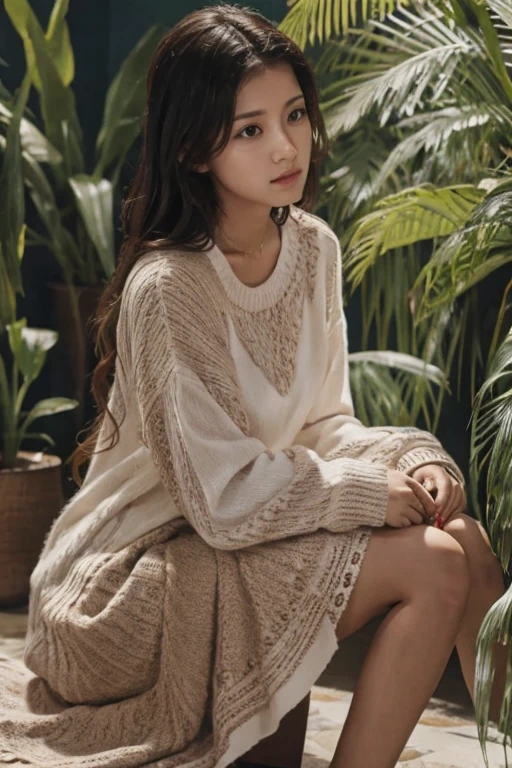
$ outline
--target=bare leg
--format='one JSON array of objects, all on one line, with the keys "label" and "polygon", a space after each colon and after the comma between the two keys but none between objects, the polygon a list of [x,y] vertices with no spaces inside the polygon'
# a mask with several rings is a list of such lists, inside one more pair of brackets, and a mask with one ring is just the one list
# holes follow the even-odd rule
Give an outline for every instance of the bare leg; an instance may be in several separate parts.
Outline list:
[{"label": "bare leg", "polygon": [[[446,525],[444,530],[456,539],[466,553],[470,574],[470,589],[465,614],[456,641],[456,646],[465,682],[471,696],[474,702],[474,682],[476,662],[476,641],[483,619],[491,607],[505,592],[502,567],[492,552],[487,534],[479,523],[465,514],[461,514],[453,517]],[[490,717],[497,723],[505,686],[507,654],[508,650],[506,646],[496,644],[494,650],[495,672],[491,698]]]},{"label": "bare leg", "polygon": [[[474,682],[476,663],[476,640],[483,620],[489,609],[503,593],[503,588],[491,590],[477,589],[471,591],[465,616],[456,642],[456,646],[465,682],[472,699],[474,702]],[[492,720],[498,722],[505,687],[508,647],[500,644],[495,644],[493,654],[495,669],[493,686],[491,695],[489,715]]]},{"label": "bare leg", "polygon": [[358,579],[346,610],[337,626],[340,639],[350,634],[394,604],[380,626],[366,657],[355,691],[350,709],[331,764],[331,768],[394,768],[399,756],[438,683],[453,648],[464,612],[469,584],[468,568],[463,550],[446,534],[439,530],[421,525],[403,529],[380,529],[374,532]]}]

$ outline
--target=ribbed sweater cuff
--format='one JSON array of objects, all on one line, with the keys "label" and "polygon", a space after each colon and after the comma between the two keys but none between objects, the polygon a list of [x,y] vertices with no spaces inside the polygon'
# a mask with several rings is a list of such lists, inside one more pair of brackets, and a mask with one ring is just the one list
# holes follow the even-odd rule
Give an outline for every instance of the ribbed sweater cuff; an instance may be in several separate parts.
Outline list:
[{"label": "ribbed sweater cuff", "polygon": [[437,464],[444,467],[454,478],[464,486],[465,482],[464,476],[455,462],[444,451],[427,448],[418,448],[405,453],[400,459],[397,466],[398,470],[410,475],[416,470],[423,466],[430,464]]},{"label": "ribbed sweater cuff", "polygon": [[339,462],[339,482],[333,499],[334,511],[331,515],[329,529],[338,532],[362,525],[380,527],[385,524],[389,494],[387,470],[385,466],[356,459],[333,460],[334,465]]}]

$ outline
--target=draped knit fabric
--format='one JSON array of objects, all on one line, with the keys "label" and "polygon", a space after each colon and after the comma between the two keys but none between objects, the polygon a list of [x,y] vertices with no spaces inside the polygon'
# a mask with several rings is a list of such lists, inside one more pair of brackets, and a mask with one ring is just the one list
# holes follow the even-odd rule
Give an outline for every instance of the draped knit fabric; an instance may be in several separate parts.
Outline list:
[{"label": "draped knit fabric", "polygon": [[118,356],[108,405],[120,427],[118,442],[111,448],[112,422],[104,417],[98,446],[81,489],[69,500],[51,529],[32,579],[24,664],[0,658],[0,765],[46,768],[133,768],[141,766],[223,768],[278,728],[279,720],[305,696],[337,649],[335,628],[349,600],[374,529],[385,526],[388,468],[409,472],[429,462],[443,465],[463,483],[461,472],[433,435],[413,428],[365,428],[354,416],[348,376],[346,325],[342,305],[341,258],[337,238],[322,220],[293,206],[281,232],[281,251],[274,271],[263,284],[250,288],[236,277],[227,260],[213,243],[207,252],[160,251],[144,254],[132,269],[123,291],[117,333]]}]

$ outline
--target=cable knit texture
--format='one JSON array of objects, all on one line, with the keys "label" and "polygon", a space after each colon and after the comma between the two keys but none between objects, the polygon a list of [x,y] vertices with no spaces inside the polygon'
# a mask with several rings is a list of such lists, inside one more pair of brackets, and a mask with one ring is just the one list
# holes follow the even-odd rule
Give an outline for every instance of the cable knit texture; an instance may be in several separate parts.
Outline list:
[{"label": "cable knit texture", "polygon": [[[141,766],[223,768],[277,728],[280,719],[304,697],[336,650],[335,628],[352,594],[373,529],[385,525],[388,468],[409,472],[432,461],[445,467],[463,483],[461,472],[433,435],[413,428],[365,428],[354,415],[348,379],[347,336],[342,301],[341,257],[337,238],[324,221],[295,207],[281,232],[281,251],[274,271],[260,287],[244,286],[214,243],[206,253],[146,253],[133,268],[124,290],[117,332],[118,356],[109,405],[121,425],[117,446],[92,458],[83,487],[70,499],[53,525],[32,578],[25,665],[0,658],[0,765],[46,768],[137,768]],[[99,437],[99,448],[107,446],[112,426],[105,418]]]}]

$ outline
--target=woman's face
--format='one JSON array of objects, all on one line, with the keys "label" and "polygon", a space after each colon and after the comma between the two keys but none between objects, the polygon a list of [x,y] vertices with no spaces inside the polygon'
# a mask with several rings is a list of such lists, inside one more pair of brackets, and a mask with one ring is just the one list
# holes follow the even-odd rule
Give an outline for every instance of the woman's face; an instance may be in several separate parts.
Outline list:
[{"label": "woman's face", "polygon": [[[235,119],[227,146],[201,170],[209,171],[221,204],[252,203],[273,207],[285,206],[299,201],[302,196],[309,168],[312,145],[312,132],[303,94],[292,69],[289,64],[280,64],[250,78],[240,89],[236,100]],[[300,169],[299,177],[287,185],[276,183],[275,179],[284,173]]]}]

